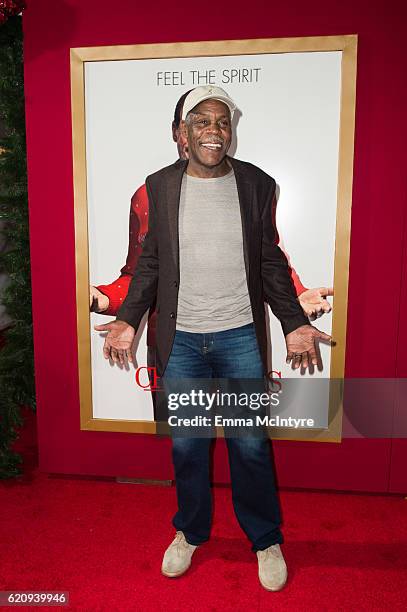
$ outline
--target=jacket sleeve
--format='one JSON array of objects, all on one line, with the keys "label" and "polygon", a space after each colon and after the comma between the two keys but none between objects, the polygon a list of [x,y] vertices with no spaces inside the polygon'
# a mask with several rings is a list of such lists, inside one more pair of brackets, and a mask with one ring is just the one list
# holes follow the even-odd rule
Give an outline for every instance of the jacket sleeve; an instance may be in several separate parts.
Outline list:
[{"label": "jacket sleeve", "polygon": [[155,302],[157,293],[159,270],[157,226],[157,214],[156,205],[154,201],[148,179],[147,177],[146,183],[149,206],[149,226],[142,247],[142,251],[138,259],[126,298],[117,312],[116,320],[125,321],[137,329],[144,314],[151,305]]},{"label": "jacket sleeve", "polygon": [[285,336],[302,325],[309,324],[309,320],[304,314],[301,306],[298,301],[293,283],[290,274],[290,270],[287,259],[278,245],[278,235],[275,224],[273,212],[275,193],[275,182],[272,178],[261,215],[262,223],[262,254],[261,271],[264,295],[274,314],[280,321]]}]

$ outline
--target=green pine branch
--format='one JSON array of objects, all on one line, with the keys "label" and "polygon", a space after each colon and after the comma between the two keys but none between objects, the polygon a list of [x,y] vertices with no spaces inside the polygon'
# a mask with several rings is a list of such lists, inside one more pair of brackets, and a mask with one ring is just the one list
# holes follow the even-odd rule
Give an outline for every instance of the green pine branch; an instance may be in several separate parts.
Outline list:
[{"label": "green pine branch", "polygon": [[0,255],[0,271],[7,274],[9,281],[2,294],[1,300],[13,322],[4,333],[6,343],[0,350],[0,478],[11,478],[21,474],[22,457],[11,449],[18,436],[18,428],[22,426],[21,407],[28,406],[35,410],[35,397],[32,328],[31,296],[26,163],[22,31],[21,16],[10,17],[0,28],[0,117],[7,134],[0,139],[0,218],[4,224],[2,233],[8,247]]}]

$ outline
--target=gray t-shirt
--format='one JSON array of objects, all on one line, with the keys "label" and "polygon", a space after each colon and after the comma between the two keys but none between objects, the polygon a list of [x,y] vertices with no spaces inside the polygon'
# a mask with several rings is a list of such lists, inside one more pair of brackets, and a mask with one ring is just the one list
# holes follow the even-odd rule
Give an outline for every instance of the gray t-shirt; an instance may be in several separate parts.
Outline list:
[{"label": "gray t-shirt", "polygon": [[190,176],[184,173],[181,190],[179,213],[179,245],[180,279],[176,327],[179,330],[198,333],[210,333],[238,327],[253,322],[244,262],[242,224],[236,182],[233,169],[226,175],[219,178],[202,179]]}]

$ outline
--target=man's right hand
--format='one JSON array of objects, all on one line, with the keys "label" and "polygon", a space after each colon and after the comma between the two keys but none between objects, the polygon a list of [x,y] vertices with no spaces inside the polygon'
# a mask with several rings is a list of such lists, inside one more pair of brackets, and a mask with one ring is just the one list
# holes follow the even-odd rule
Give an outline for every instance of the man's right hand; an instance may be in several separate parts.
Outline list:
[{"label": "man's right hand", "polygon": [[131,350],[135,334],[135,328],[124,321],[117,320],[106,324],[95,325],[94,329],[98,331],[107,331],[108,333],[105,339],[103,350],[104,357],[107,359],[111,358],[115,362],[119,362],[124,365],[127,357],[128,362],[133,362],[133,358]]}]

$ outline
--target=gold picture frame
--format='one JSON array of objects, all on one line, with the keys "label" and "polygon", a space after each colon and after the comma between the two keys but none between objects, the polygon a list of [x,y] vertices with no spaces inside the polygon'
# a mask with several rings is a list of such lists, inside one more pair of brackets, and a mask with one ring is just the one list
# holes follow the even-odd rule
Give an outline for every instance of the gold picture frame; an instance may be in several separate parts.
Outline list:
[{"label": "gold picture frame", "polygon": [[[334,275],[335,295],[335,306],[333,312],[332,335],[337,344],[332,347],[330,377],[339,381],[344,379],[347,312],[353,169],[356,88],[357,35],[330,36],[209,41],[73,48],[70,52],[73,158],[75,233],[77,319],[80,415],[80,426],[82,430],[106,431],[154,434],[163,430],[156,421],[119,420],[93,417],[92,406],[91,353],[89,314],[89,276],[87,196],[85,101],[85,62],[196,57],[254,55],[258,54],[342,51],[338,183]],[[342,417],[342,385],[332,385],[330,390],[329,429],[302,430],[283,428],[270,428],[270,438],[283,439],[337,442],[341,441]]]}]

